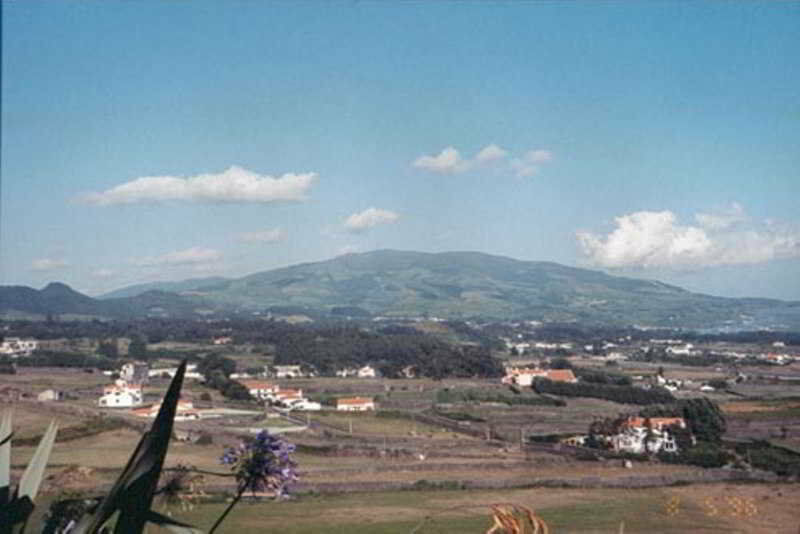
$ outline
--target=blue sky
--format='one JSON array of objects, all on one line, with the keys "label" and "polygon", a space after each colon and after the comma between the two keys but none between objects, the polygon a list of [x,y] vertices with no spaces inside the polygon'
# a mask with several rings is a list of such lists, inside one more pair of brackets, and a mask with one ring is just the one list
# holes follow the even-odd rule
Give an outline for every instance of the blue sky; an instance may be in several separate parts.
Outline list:
[{"label": "blue sky", "polygon": [[800,300],[800,2],[174,2],[26,1],[3,1],[2,130],[2,226],[0,230],[0,283],[39,286],[58,279],[92,295],[138,282],[217,275],[238,276],[282,266],[382,248],[429,251],[474,250],[529,260],[545,260],[671,282],[693,290],[728,296],[765,296]]}]

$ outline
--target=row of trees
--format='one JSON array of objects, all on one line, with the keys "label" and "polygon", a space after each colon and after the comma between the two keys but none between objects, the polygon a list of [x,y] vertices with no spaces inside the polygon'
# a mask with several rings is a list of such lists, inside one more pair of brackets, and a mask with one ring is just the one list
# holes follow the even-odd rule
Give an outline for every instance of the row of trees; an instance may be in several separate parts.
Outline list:
[{"label": "row of trees", "polygon": [[570,397],[586,397],[602,399],[620,403],[644,405],[675,402],[675,399],[668,390],[655,387],[648,390],[636,387],[583,382],[573,383],[552,381],[544,378],[536,378],[532,386],[535,392],[542,394],[549,394]]}]

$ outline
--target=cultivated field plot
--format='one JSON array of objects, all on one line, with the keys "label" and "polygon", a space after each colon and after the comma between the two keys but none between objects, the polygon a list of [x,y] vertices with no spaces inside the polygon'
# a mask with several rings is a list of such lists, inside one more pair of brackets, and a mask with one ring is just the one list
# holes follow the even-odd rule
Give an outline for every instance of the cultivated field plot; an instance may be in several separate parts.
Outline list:
[{"label": "cultivated field plot", "polygon": [[[223,532],[268,532],[292,534],[343,533],[397,534],[420,533],[483,533],[491,526],[490,505],[496,503],[513,503],[531,508],[546,521],[554,533],[619,533],[668,532],[795,534],[800,520],[800,514],[795,505],[800,499],[800,488],[795,485],[720,485],[637,490],[536,489],[488,491],[410,491],[322,496],[301,495],[292,501],[245,503],[237,507],[224,524]],[[191,512],[176,512],[175,516],[201,527],[210,525],[223,509],[226,503],[200,504]]]},{"label": "cultivated field plot", "polygon": [[[319,412],[315,412],[309,416],[312,422],[318,422],[324,425],[330,425],[342,431],[350,431],[351,425],[354,434],[393,437],[403,437],[407,436],[424,437],[435,439],[451,439],[455,437],[469,439],[439,427],[431,426],[410,418],[380,415],[374,412],[352,413],[324,410]],[[302,414],[294,414],[302,419],[306,417]]]}]

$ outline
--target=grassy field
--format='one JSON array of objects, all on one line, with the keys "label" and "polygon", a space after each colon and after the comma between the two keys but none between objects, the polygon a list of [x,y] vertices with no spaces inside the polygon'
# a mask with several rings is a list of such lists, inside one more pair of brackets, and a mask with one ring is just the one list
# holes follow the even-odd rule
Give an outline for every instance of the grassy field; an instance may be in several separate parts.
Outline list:
[{"label": "grassy field", "polygon": [[[414,491],[328,496],[300,496],[292,501],[280,503],[270,502],[242,503],[226,521],[221,532],[269,532],[293,534],[330,533],[446,533],[485,532],[491,525],[490,504],[513,503],[531,508],[547,522],[553,532],[618,533],[622,524],[627,533],[656,532],[796,533],[800,520],[797,510],[791,505],[800,495],[796,486],[749,485],[745,486],[711,485],[703,486],[640,490],[611,490],[541,489],[497,491]],[[200,504],[192,512],[176,513],[176,517],[200,526],[209,526],[223,510],[225,503]]]}]

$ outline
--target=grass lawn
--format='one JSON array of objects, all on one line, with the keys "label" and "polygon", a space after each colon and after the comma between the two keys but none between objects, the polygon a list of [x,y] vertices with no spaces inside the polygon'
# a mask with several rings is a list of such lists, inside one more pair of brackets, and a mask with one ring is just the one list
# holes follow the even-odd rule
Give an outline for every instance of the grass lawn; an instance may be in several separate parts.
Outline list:
[{"label": "grass lawn", "polygon": [[[656,532],[796,533],[796,515],[790,504],[800,494],[769,486],[746,486],[710,485],[688,487],[629,490],[538,489],[497,491],[418,491],[347,494],[332,496],[299,496],[294,501],[279,503],[267,501],[240,504],[228,518],[219,532],[269,532],[295,534],[328,533],[444,533],[485,532],[491,525],[490,505],[496,503],[513,503],[531,508],[546,521],[553,533],[568,532],[618,533],[622,522],[627,533]],[[192,512],[176,513],[176,517],[207,528],[224,509],[226,503],[200,504]],[[751,516],[730,514],[724,506],[727,496],[748,495],[758,511]],[[707,503],[718,504],[716,509],[711,509]]]}]

